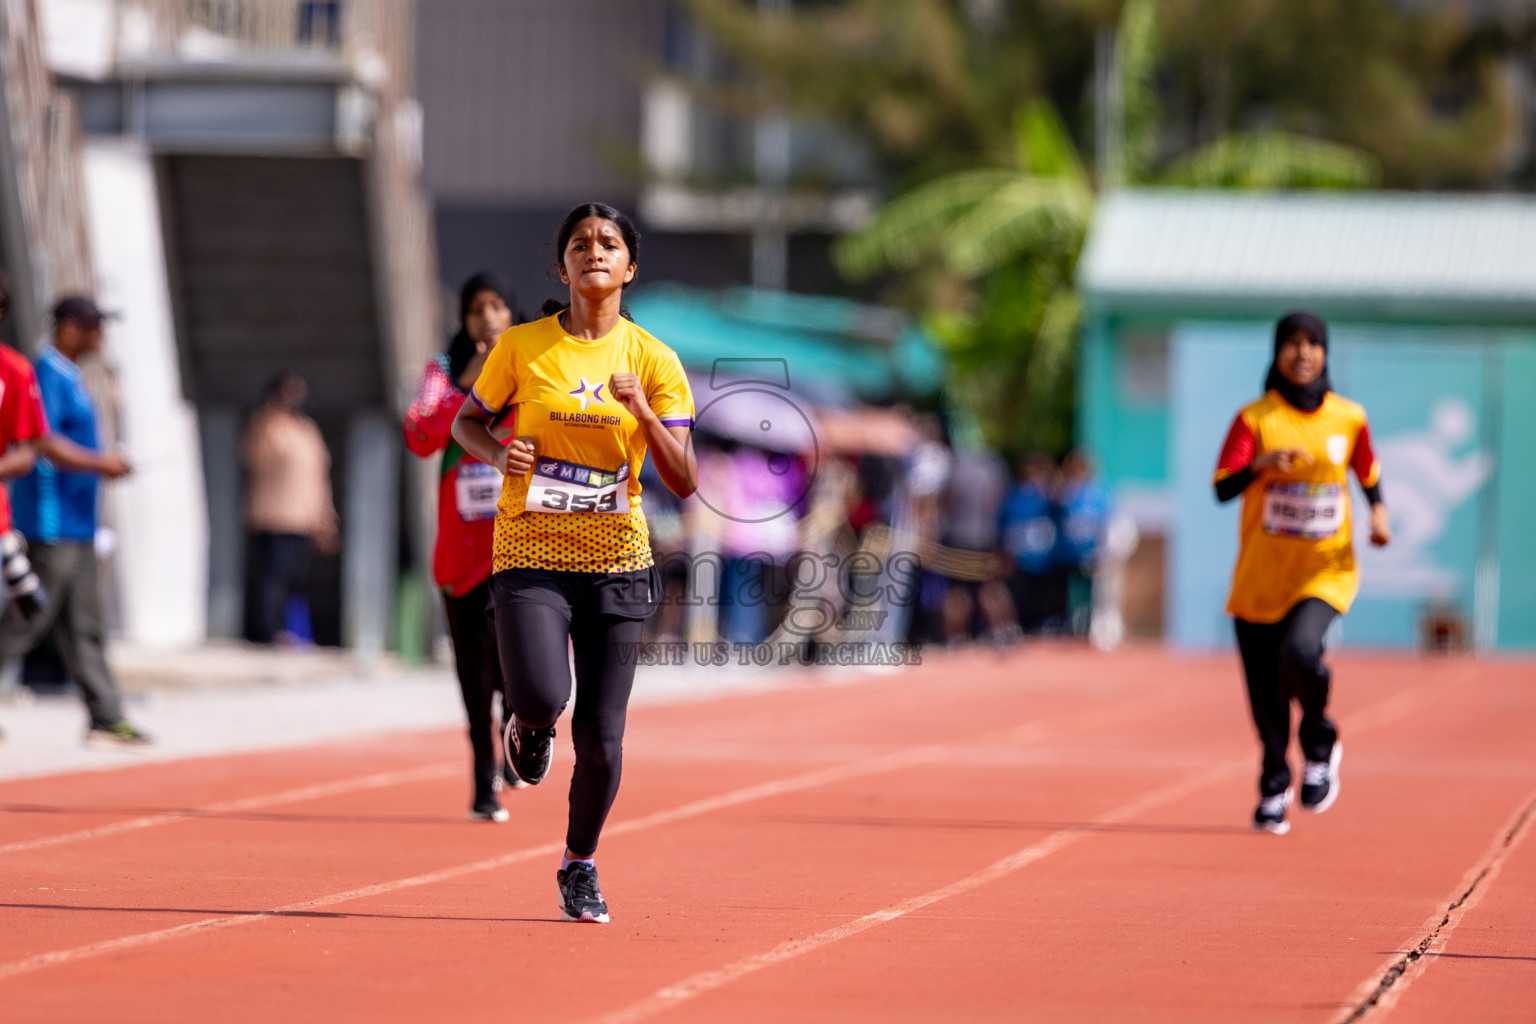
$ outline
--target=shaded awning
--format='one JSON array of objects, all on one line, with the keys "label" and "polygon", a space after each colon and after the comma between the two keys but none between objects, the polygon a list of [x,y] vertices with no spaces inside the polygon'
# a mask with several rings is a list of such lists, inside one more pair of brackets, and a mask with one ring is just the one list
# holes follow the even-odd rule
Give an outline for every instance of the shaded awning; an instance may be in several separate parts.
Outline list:
[{"label": "shaded awning", "polygon": [[822,405],[846,405],[856,400],[879,401],[934,392],[942,385],[945,362],[932,336],[902,311],[835,298],[760,291],[745,288],[711,291],[673,285],[658,285],[638,290],[627,302],[635,321],[674,350],[689,370],[708,374],[717,360],[782,360],[788,372],[788,388]]}]

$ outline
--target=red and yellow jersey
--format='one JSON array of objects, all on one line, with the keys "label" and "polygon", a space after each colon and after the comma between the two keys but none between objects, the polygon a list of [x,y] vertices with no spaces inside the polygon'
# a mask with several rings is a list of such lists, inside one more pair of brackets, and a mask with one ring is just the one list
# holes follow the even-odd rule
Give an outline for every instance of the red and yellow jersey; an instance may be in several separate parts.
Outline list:
[{"label": "red and yellow jersey", "polygon": [[1302,450],[1312,457],[1311,465],[1297,465],[1287,474],[1275,469],[1262,470],[1243,493],[1239,550],[1226,611],[1235,617],[1258,623],[1278,623],[1298,601],[1314,596],[1345,614],[1358,592],[1358,574],[1352,543],[1348,471],[1352,468],[1364,487],[1374,486],[1380,476],[1363,407],[1330,392],[1315,412],[1301,412],[1272,390],[1242,410],[1230,428],[1214,477],[1217,481],[1250,467],[1259,454],[1280,449]]},{"label": "red and yellow jersey", "polygon": [[[35,371],[31,363],[19,352],[0,343],[0,453],[14,444],[36,440],[49,434],[49,427]],[[11,508],[4,488],[0,486],[0,535],[12,530]]]},{"label": "red and yellow jersey", "polygon": [[627,319],[598,340],[572,338],[554,316],[515,327],[500,336],[471,392],[471,398],[492,415],[514,406],[518,436],[533,438],[536,465],[528,474],[505,477],[495,519],[494,570],[521,568],[582,572],[622,572],[648,568],[652,563],[647,526],[641,507],[639,472],[646,453],[646,441],[637,421],[607,389],[613,373],[637,374],[652,412],[667,426],[692,425],[694,406],[687,378],[675,352]]},{"label": "red and yellow jersey", "polygon": [[[437,530],[433,562],[435,582],[450,596],[462,597],[491,576],[494,524],[502,483],[499,472],[472,457],[451,437],[452,422],[467,396],[450,377],[448,355],[440,354],[428,363],[415,399],[404,417],[403,428],[407,447],[416,455],[425,457],[441,451]],[[498,437],[510,433],[511,422],[495,426]]]}]

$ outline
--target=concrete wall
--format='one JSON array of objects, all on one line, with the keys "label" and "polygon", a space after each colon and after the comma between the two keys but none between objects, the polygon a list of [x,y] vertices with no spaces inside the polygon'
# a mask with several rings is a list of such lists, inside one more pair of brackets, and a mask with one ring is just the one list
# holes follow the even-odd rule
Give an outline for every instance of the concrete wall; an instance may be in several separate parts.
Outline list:
[{"label": "concrete wall", "polygon": [[438,202],[566,206],[589,198],[627,205],[635,195],[635,179],[621,168],[639,157],[641,81],[662,50],[665,5],[659,0],[424,0],[418,5],[417,88],[424,115],[425,143],[424,185]]},{"label": "concrete wall", "polygon": [[166,266],[153,158],[146,147],[128,140],[91,140],[84,149],[84,179],[100,304],[121,314],[108,328],[106,355],[116,369],[120,386],[123,442],[137,472],[121,482],[105,486],[120,541],[116,566],[125,640],[144,647],[182,647],[198,643],[206,636],[208,531],[197,417],[183,392]]}]

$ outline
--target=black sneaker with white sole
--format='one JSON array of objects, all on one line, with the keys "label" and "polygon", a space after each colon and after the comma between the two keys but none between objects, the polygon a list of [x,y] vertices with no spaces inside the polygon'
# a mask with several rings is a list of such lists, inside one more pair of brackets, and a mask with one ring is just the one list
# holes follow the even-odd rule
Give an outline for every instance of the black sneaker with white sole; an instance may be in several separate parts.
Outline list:
[{"label": "black sneaker with white sole", "polygon": [[503,745],[506,762],[520,779],[529,785],[537,785],[547,774],[552,762],[552,742],[555,736],[555,728],[533,729],[524,727],[514,719],[508,722],[503,735]]},{"label": "black sneaker with white sole", "polygon": [[1336,800],[1340,789],[1339,769],[1342,753],[1342,744],[1335,741],[1328,761],[1305,761],[1300,789],[1300,801],[1303,809],[1316,813],[1321,813],[1329,809]]},{"label": "black sneaker with white sole", "polygon": [[509,812],[500,805],[499,800],[494,794],[488,798],[479,798],[473,803],[468,817],[470,821],[484,821],[496,823],[503,823],[509,820]]},{"label": "black sneaker with white sole", "polygon": [[528,788],[529,784],[518,777],[510,762],[503,762],[499,769],[495,784],[497,789],[505,788],[516,790]]},{"label": "black sneaker with white sole", "polygon": [[1286,810],[1292,800],[1292,793],[1288,790],[1280,794],[1264,797],[1260,801],[1254,813],[1253,826],[1254,830],[1265,831],[1279,835],[1289,832],[1290,824],[1286,820]]},{"label": "black sneaker with white sole", "polygon": [[557,871],[557,878],[560,894],[562,920],[574,922],[609,923],[608,908],[602,896],[595,867],[581,862],[575,862],[565,869]]}]

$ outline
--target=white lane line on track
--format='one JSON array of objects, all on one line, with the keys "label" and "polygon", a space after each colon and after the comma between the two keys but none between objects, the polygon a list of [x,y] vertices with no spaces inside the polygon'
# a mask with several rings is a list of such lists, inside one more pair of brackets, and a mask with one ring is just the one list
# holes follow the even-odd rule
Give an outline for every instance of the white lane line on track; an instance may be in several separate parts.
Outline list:
[{"label": "white lane line on track", "polygon": [[[0,965],[0,980],[63,964],[132,949],[196,933],[227,928],[277,916],[302,914],[360,899],[455,879],[463,876],[497,869],[534,858],[554,855],[563,851],[563,842],[555,841],[444,869],[307,900],[263,911],[209,918],[161,930],[135,934],[78,947],[36,955]],[[902,769],[943,757],[947,749],[941,745],[910,748],[864,761],[824,769],[749,786],[610,825],[604,832],[604,838],[631,833],[696,817],[762,799],[860,777]]]},{"label": "white lane line on track", "polygon": [[[417,768],[373,774],[271,794],[212,804],[199,809],[170,811],[128,819],[70,832],[0,845],[0,854],[40,849],[147,829],[192,818],[252,810],[355,792],[453,776],[463,769],[456,763],[441,763]],[[998,743],[1011,744],[1032,737],[1032,731],[1040,722],[1029,722],[999,736]],[[714,760],[723,759],[719,751],[704,751],[704,756]]]},{"label": "white lane line on track", "polygon": [[[304,914],[351,901],[441,882],[563,852],[563,842],[556,841],[429,873],[332,894],[267,910],[209,918],[165,929],[131,935],[0,964],[0,981],[51,967],[123,951],[197,933],[223,929],[276,916]],[[741,788],[607,826],[603,835],[607,838],[685,820],[762,799],[945,759],[955,753],[956,745],[921,746]],[[971,737],[961,748],[979,742],[1029,742],[1050,734],[1052,729],[1098,716],[1105,709],[1094,707],[1053,718],[1028,722]]]},{"label": "white lane line on track", "polygon": [[[268,910],[209,918],[152,932],[140,933],[0,964],[0,981],[54,966],[96,957],[202,932],[223,929],[276,916],[301,914],[359,899],[448,880],[475,873],[493,870],[537,857],[563,852],[563,842],[551,842],[447,869],[316,898]],[[606,838],[684,820],[758,800],[864,776],[893,771],[953,755],[955,747],[935,744],[912,748],[750,786],[684,804],[635,819],[610,824],[603,833]],[[1026,743],[1048,735],[1053,728],[1101,715],[1104,710],[1096,707],[1048,719],[1036,720],[974,736],[964,746],[980,742]],[[324,786],[293,792],[312,792]]]},{"label": "white lane line on track", "polygon": [[[592,1020],[591,1024],[628,1024],[660,1014],[690,1000],[724,987],[739,979],[846,939],[951,897],[973,891],[1016,872],[1095,833],[1095,828],[1078,827],[1059,831],[950,884],[907,899],[844,924],[809,936],[788,940],[765,952],[754,954],[717,969],[704,971],[661,989],[635,1003]],[[1112,826],[1173,802],[1232,773],[1252,768],[1253,758],[1247,756],[1222,763],[1172,785],[1157,790],[1095,818],[1091,826]],[[1426,686],[1392,696],[1350,716],[1352,736],[1402,719],[1428,695]]]},{"label": "white lane line on track", "polygon": [[0,854],[47,848],[84,840],[143,830],[179,821],[259,809],[452,776],[463,771],[462,765],[454,761],[356,777],[274,793],[211,804],[199,809],[170,811],[110,823],[86,829],[0,845]]},{"label": "white lane line on track", "polygon": [[1334,1020],[1339,1024],[1348,1024],[1366,1019],[1379,1020],[1387,1017],[1413,982],[1427,971],[1432,960],[1447,947],[1451,935],[1468,914],[1477,907],[1494,884],[1507,860],[1536,827],[1536,792],[1523,799],[1510,819],[1497,831],[1487,852],[1467,871],[1449,899],[1423,926],[1422,937],[1408,952],[1394,955],[1359,985],[1349,998],[1346,1012]]},{"label": "white lane line on track", "polygon": [[[32,956],[0,965],[0,981],[51,967],[136,948],[200,932],[223,929],[276,916],[301,914],[356,900],[455,879],[563,851],[563,842],[556,841],[445,869],[324,896],[268,910],[210,918],[173,927]],[[761,799],[945,759],[957,745],[932,745],[910,748],[882,756],[753,785],[608,826],[603,833],[608,838],[700,816]],[[1046,720],[1038,720],[969,738],[968,743],[999,741],[1028,742],[1049,733],[1053,727],[1085,717],[1081,711]],[[1400,708],[1387,717],[1401,717],[1425,688],[1398,695],[1361,713],[1360,720],[1390,707]],[[1231,762],[1171,788],[1181,793],[1185,787],[1197,788],[1208,775],[1215,776],[1252,761],[1248,758]],[[1142,805],[1140,800],[1112,814]],[[1026,864],[1053,851],[1034,854]],[[1054,841],[1054,834],[1034,847]],[[1142,801],[1154,798],[1164,791],[1158,791]],[[1089,716],[1101,709],[1089,708]]]},{"label": "white lane line on track", "polygon": [[[1095,832],[1092,828],[1076,827],[1059,831],[950,884],[904,900],[834,928],[801,938],[789,940],[770,950],[743,958],[719,969],[700,972],[613,1013],[596,1018],[592,1024],[626,1024],[663,1013],[684,1002],[723,987],[746,976],[851,937],[951,897],[967,893],[1001,879],[1083,839]],[[1222,763],[1175,784],[1157,790],[1092,819],[1091,826],[1114,825],[1174,801],[1229,774],[1252,766],[1251,756]]]}]

